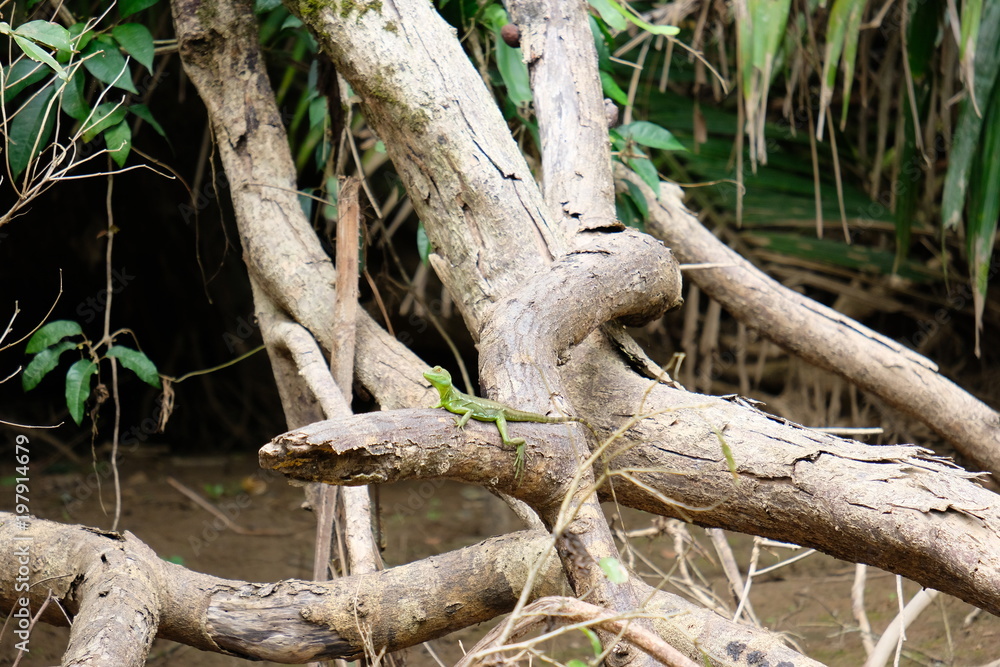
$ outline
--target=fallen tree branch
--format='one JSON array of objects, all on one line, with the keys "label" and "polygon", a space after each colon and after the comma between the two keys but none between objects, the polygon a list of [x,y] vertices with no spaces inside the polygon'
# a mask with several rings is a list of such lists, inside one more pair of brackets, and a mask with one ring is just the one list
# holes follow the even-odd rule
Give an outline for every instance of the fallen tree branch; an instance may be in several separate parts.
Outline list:
[{"label": "fallen tree branch", "polygon": [[[320,659],[355,659],[364,654],[363,628],[377,650],[396,651],[496,617],[511,610],[532,566],[551,546],[551,537],[543,531],[524,531],[494,538],[466,548],[383,571],[324,582],[289,580],[266,584],[224,579],[191,571],[161,559],[131,533],[118,534],[31,518],[28,530],[19,530],[12,513],[0,513],[0,544],[11,544],[15,536],[29,540],[28,579],[32,584],[27,593],[15,590],[19,565],[17,558],[0,559],[0,611],[10,612],[20,597],[27,597],[32,610],[44,606],[51,593],[58,605],[50,602],[41,613],[41,621],[60,626],[67,625],[66,613],[73,622],[70,640],[72,656],[120,644],[132,654],[114,665],[143,665],[153,635],[204,650],[247,659],[297,664]],[[646,609],[657,613],[656,630],[694,660],[704,652],[722,667],[744,665],[737,658],[748,650],[777,665],[783,659],[802,666],[818,666],[780,643],[777,636],[760,629],[739,625],[671,594],[657,593]],[[558,594],[563,585],[554,558],[546,566],[532,597]],[[117,619],[145,622],[109,634]],[[641,593],[647,597],[654,591],[643,585]],[[126,580],[134,576],[136,591]]]},{"label": "fallen tree branch", "polygon": [[669,245],[682,263],[712,265],[689,273],[688,277],[741,322],[796,356],[842,377],[882,399],[895,408],[927,425],[974,463],[995,474],[1000,474],[1000,414],[940,374],[936,365],[925,357],[825,306],[781,285],[718,240],[681,202],[680,189],[663,183],[659,199],[638,177],[619,164],[615,175],[640,187],[651,207],[646,230]]},{"label": "fallen tree branch", "polygon": [[[718,398],[700,397],[659,385],[643,396],[622,396],[639,406],[644,397],[650,414],[624,430],[609,450],[609,471],[618,503],[654,513],[812,547],[844,560],[870,564],[902,575],[1000,615],[1000,510],[996,495],[976,484],[975,476],[916,446],[870,446],[810,430]],[[309,426],[277,437],[260,451],[261,465],[298,479],[354,484],[375,476],[379,481],[443,477],[494,487],[521,499],[544,514],[559,498],[566,458],[557,454],[573,447],[572,436],[562,424],[515,424],[511,430],[528,437],[527,467],[520,485],[513,477],[509,457],[492,425],[471,423],[460,432],[446,413],[425,410],[373,413]],[[594,422],[605,436],[622,425],[606,414]],[[719,438],[732,451],[738,479],[733,480]]]}]

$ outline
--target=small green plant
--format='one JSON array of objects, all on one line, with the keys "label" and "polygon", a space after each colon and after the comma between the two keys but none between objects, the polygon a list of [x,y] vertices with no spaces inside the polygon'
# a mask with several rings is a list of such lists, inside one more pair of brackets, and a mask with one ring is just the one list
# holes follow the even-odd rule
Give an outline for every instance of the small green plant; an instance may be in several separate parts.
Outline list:
[{"label": "small green plant", "polygon": [[[61,356],[69,350],[86,350],[84,356],[72,364],[67,371],[65,396],[68,410],[78,426],[82,423],[85,403],[90,396],[92,380],[102,360],[115,359],[138,376],[142,381],[156,388],[161,388],[161,381],[156,367],[143,352],[114,343],[115,336],[124,332],[120,331],[95,344],[86,337],[78,323],[71,320],[57,320],[45,325],[35,332],[27,344],[26,353],[33,356],[22,374],[22,387],[27,392],[36,387],[44,377],[58,366]],[[102,355],[99,351],[101,346],[107,346]],[[75,337],[82,337],[80,341],[68,340]]]},{"label": "small green plant", "polygon": [[[148,28],[140,23],[122,21],[109,28],[98,28],[103,16],[66,27],[54,22],[34,20],[15,27],[0,21],[0,34],[9,36],[16,47],[11,64],[0,69],[0,88],[3,94],[6,162],[13,180],[24,178],[22,183],[11,182],[24,200],[36,196],[43,185],[89,159],[77,156],[69,147],[80,139],[84,144],[102,135],[111,159],[120,167],[124,166],[132,146],[131,130],[125,118],[129,113],[143,120],[159,134],[167,137],[147,105],[112,99],[112,87],[139,97],[140,93],[133,82],[131,59],[153,73],[154,39]],[[155,0],[119,2],[119,13],[123,18],[152,4]],[[75,122],[62,124],[63,136],[58,135],[60,110]],[[88,75],[100,85],[89,86]]]}]

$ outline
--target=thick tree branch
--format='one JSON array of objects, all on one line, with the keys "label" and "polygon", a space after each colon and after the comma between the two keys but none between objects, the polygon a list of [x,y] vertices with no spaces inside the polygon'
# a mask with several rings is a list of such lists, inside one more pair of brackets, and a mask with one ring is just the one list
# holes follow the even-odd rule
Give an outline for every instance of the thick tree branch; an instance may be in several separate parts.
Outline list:
[{"label": "thick tree branch", "polygon": [[[638,421],[612,444],[609,456],[616,501],[625,505],[710,526],[736,530],[813,547],[844,560],[871,564],[956,596],[1000,616],[1000,511],[994,494],[978,485],[968,473],[937,458],[925,449],[909,446],[879,447],[845,440],[803,428],[730,402],[657,386],[644,396],[648,385],[623,398],[646,404],[650,416]],[[261,465],[299,479],[349,483],[353,480],[445,477],[498,487],[545,513],[562,499],[555,495],[565,490],[564,452],[573,442],[560,425],[516,424],[528,440],[528,466],[521,486],[511,477],[508,451],[504,457],[499,439],[492,425],[469,425],[464,432],[455,429],[449,414],[436,422],[432,411],[359,415],[349,420],[314,424],[279,437],[261,450]],[[608,414],[593,420],[605,435],[629,418]],[[739,473],[735,481],[725,461],[720,436],[731,450]]]},{"label": "thick tree branch", "polygon": [[[263,64],[255,18],[248,4],[239,0],[176,0],[171,4],[182,62],[208,110],[229,187],[246,262],[252,277],[279,307],[308,329],[328,354],[335,348],[335,271],[303,213],[296,194],[296,175],[289,151],[287,137]],[[355,373],[385,408],[432,404],[433,396],[419,376],[426,365],[361,312],[359,316]]]},{"label": "thick tree branch", "polygon": [[615,211],[609,140],[597,60],[587,6],[583,0],[512,0],[507,3],[511,18],[520,27],[522,52],[528,64],[542,148],[542,180],[545,199],[552,209],[562,212],[568,231],[621,229]]},{"label": "thick tree branch", "polygon": [[[636,326],[647,323],[680,304],[681,276],[669,250],[647,235],[628,230],[619,233],[592,235],[587,244],[557,261],[548,270],[533,277],[508,295],[491,310],[482,327],[481,340],[481,371],[489,394],[516,398],[519,408],[546,413],[550,394],[563,395],[556,372],[557,364],[570,347],[577,345],[606,321],[620,320]],[[622,258],[628,258],[628,264],[623,267]]]},{"label": "thick tree branch", "polygon": [[[19,597],[28,597],[31,610],[40,609],[50,593],[56,601],[47,605],[40,620],[65,627],[67,613],[73,622],[69,647],[97,649],[97,644],[84,642],[95,628],[104,640],[127,639],[135,659],[114,660],[114,665],[142,665],[148,643],[139,634],[144,631],[203,650],[245,658],[295,664],[323,658],[358,658],[365,650],[360,630],[371,631],[375,647],[395,651],[495,617],[511,610],[531,568],[551,546],[551,537],[543,531],[520,532],[487,540],[476,545],[387,570],[328,582],[285,581],[269,584],[229,580],[190,571],[161,559],[131,533],[118,534],[34,519],[27,531],[18,530],[12,513],[0,513],[0,543],[8,544],[15,537],[30,538],[29,579],[32,585],[27,593],[15,590],[19,565],[17,558],[0,559],[0,610],[10,611]],[[723,667],[743,665],[740,655],[749,651],[777,665],[782,659],[804,667],[821,667],[788,648],[769,632],[730,622],[675,595],[657,592],[646,611],[657,612],[656,630],[692,659],[700,660],[702,651]],[[557,595],[562,585],[554,559],[543,566],[533,597]],[[112,583],[118,594],[108,595],[108,577],[126,577],[143,572],[135,581],[140,589],[132,600],[125,599],[135,588],[122,580]],[[111,616],[134,623],[139,617],[152,623],[118,628]],[[101,607],[96,616],[86,610],[91,604]],[[650,587],[643,587],[644,597],[654,593]]]},{"label": "thick tree branch", "polygon": [[477,336],[483,311],[567,249],[560,223],[549,210],[496,104],[450,28],[427,1],[410,0],[374,5],[360,4],[337,6],[301,0],[292,0],[287,5],[310,27],[320,45],[363,102],[366,119],[382,139],[439,259],[436,267],[462,310],[472,336]]},{"label": "thick tree branch", "polygon": [[714,265],[718,268],[701,268],[688,276],[739,320],[786,350],[871,392],[898,410],[921,421],[976,464],[993,473],[1000,474],[1000,414],[943,376],[933,362],[839,313],[779,284],[718,240],[682,204],[679,190],[664,184],[659,201],[642,181],[621,166],[616,173],[641,187],[650,205],[649,232],[669,244],[682,262]]},{"label": "thick tree branch", "polygon": [[567,433],[567,425],[519,423],[510,425],[511,434],[528,436],[525,469],[521,478],[515,478],[513,452],[502,444],[495,425],[471,421],[461,430],[455,427],[454,415],[441,410],[422,409],[368,413],[341,420],[318,422],[279,436],[259,450],[259,458],[262,468],[276,470],[294,479],[338,484],[385,483],[407,479],[448,478],[490,487],[521,499],[537,509],[557,508],[575,471],[574,459],[554,455],[572,447],[572,435]]}]

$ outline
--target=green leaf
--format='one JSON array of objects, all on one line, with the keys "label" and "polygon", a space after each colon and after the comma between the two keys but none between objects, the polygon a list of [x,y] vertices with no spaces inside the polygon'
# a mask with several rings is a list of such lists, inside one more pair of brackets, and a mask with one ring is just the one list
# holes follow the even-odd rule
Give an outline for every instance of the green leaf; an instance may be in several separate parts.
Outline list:
[{"label": "green leaf", "polygon": [[43,326],[34,333],[28,343],[25,352],[29,354],[36,353],[57,343],[69,336],[83,334],[82,329],[77,322],[70,320],[56,320]]},{"label": "green leaf", "polygon": [[83,138],[84,142],[88,142],[108,128],[121,122],[125,116],[127,111],[125,107],[121,104],[112,103],[108,102],[100,105],[96,108],[87,125],[84,129]]},{"label": "green leaf", "polygon": [[157,369],[145,354],[127,347],[116,345],[109,348],[105,356],[118,359],[122,366],[134,372],[141,380],[154,387],[158,388],[162,386]]},{"label": "green leaf", "polygon": [[154,5],[159,0],[120,0],[118,4],[120,15],[124,18],[150,7]]},{"label": "green leaf", "polygon": [[111,157],[119,167],[123,167],[131,148],[132,142],[131,131],[127,123],[123,120],[117,124],[112,126],[105,130],[103,134],[106,145]]},{"label": "green leaf", "polygon": [[962,11],[960,20],[961,26],[960,49],[960,60],[965,61],[967,58],[967,54],[974,57],[976,42],[982,19],[982,0],[965,0],[962,4]]},{"label": "green leaf", "polygon": [[83,122],[90,115],[91,109],[87,103],[84,96],[84,76],[82,72],[77,71],[70,78],[62,90],[61,107],[65,113],[76,120]]},{"label": "green leaf", "polygon": [[108,37],[98,37],[90,43],[83,52],[84,59],[84,65],[91,74],[100,81],[135,94],[139,94],[132,82],[130,68],[114,43]]},{"label": "green leaf", "polygon": [[[582,626],[581,631],[587,638],[590,643],[592,651],[595,657],[602,655],[603,649],[602,644],[596,632],[588,628]],[[582,664],[586,667],[586,662]],[[581,662],[580,660],[575,662]]]},{"label": "green leaf", "polygon": [[647,121],[636,121],[627,125],[619,126],[618,131],[623,137],[631,139],[641,145],[664,150],[675,150],[686,151],[685,147],[666,129]]},{"label": "green leaf", "polygon": [[656,168],[648,158],[643,157],[641,158],[632,158],[627,161],[627,165],[635,171],[649,187],[653,190],[657,197],[659,197],[659,192],[660,180]]},{"label": "green leaf", "polygon": [[423,263],[428,263],[431,246],[422,221],[418,221],[417,238],[417,244],[419,255]]},{"label": "green leaf", "polygon": [[282,5],[281,0],[254,0],[254,14],[262,14],[270,11]]},{"label": "green leaf", "polygon": [[130,112],[147,122],[158,134],[166,139],[166,134],[163,128],[154,117],[146,104],[135,104],[127,108]]},{"label": "green leaf", "polygon": [[611,73],[601,70],[599,74],[601,81],[604,94],[619,104],[624,106],[628,104],[628,96],[620,87],[614,79]]},{"label": "green leaf", "polygon": [[40,20],[35,20],[21,25],[13,33],[58,50],[72,51],[70,31],[58,24]]},{"label": "green leaf", "polygon": [[631,198],[643,220],[649,219],[649,208],[648,203],[640,188],[636,184],[626,178],[625,183],[627,190],[627,195]]},{"label": "green leaf", "polygon": [[738,469],[732,451],[721,430],[713,425],[713,430],[719,442],[727,463],[727,466],[734,480],[738,483],[739,479]]},{"label": "green leaf", "polygon": [[848,19],[848,26],[846,31],[842,61],[844,86],[841,119],[840,123],[842,130],[845,126],[848,112],[855,67],[859,38],[861,33],[860,24],[864,8],[864,1],[853,7]]},{"label": "green leaf", "polygon": [[567,662],[567,667],[588,667],[588,663],[582,660],[578,659],[573,659]]},{"label": "green leaf", "polygon": [[970,262],[970,276],[972,285],[976,330],[976,356],[980,355],[980,340],[989,279],[989,274],[998,220],[1000,216],[1000,162],[997,158],[1000,153],[1000,84],[994,89],[985,114],[983,138],[969,187],[969,217],[967,229],[968,254]]},{"label": "green leaf", "polygon": [[482,10],[483,22],[495,31],[498,31],[509,22],[508,16],[506,11],[501,4],[491,3]]},{"label": "green leaf", "polygon": [[589,22],[594,39],[595,47],[598,57],[598,63],[599,69],[611,71],[609,39],[606,39],[607,32],[592,14],[589,17]]},{"label": "green leaf", "polygon": [[[918,82],[926,76],[930,68],[934,66],[932,58],[936,51],[935,44],[941,26],[945,24],[945,3],[909,0],[909,20],[907,26],[907,56],[913,80]],[[852,0],[864,5],[866,0]]]},{"label": "green leaf", "polygon": [[[603,6],[616,12],[627,21],[631,22],[638,27],[652,34],[658,35],[673,36],[680,32],[679,28],[673,26],[649,24],[627,7],[614,0],[611,0]],[[595,3],[590,3],[596,7]],[[598,8],[599,13],[602,10]]]},{"label": "green leaf", "polygon": [[532,96],[527,66],[523,61],[521,49],[508,46],[501,38],[498,28],[495,35],[497,66],[506,88],[508,96],[513,104],[519,107],[531,101]]},{"label": "green leaf", "polygon": [[125,23],[114,27],[112,31],[112,35],[124,51],[132,56],[148,70],[152,71],[154,52],[153,36],[147,27],[138,23]]},{"label": "green leaf", "polygon": [[16,43],[29,58],[47,65],[61,78],[65,78],[66,74],[64,70],[49,53],[39,47],[29,40],[16,34],[12,36]]},{"label": "green leaf", "polygon": [[625,150],[626,146],[626,142],[616,128],[609,128],[609,136],[614,150],[619,152]]},{"label": "green leaf", "polygon": [[[905,279],[923,285],[928,285],[940,279],[940,271],[925,265],[922,261],[906,260],[896,263],[894,252],[866,247],[859,244],[847,245],[844,241],[825,238],[805,237],[800,235],[769,232],[754,232],[741,235],[743,240],[756,246],[766,248],[769,253],[807,260],[811,263],[821,263],[858,273],[880,275],[896,274]],[[771,223],[776,215],[772,212],[767,221]]]},{"label": "green leaf", "polygon": [[631,198],[621,195],[615,197],[616,215],[619,221],[627,227],[643,230],[643,220],[639,214],[638,210]]},{"label": "green leaf", "polygon": [[615,6],[614,0],[590,0],[590,5],[596,9],[604,21],[612,28],[618,31],[624,31],[627,27],[627,22],[625,18]]},{"label": "green leaf", "polygon": [[327,99],[324,97],[317,97],[309,102],[308,109],[309,122],[310,128],[321,127],[327,119]]},{"label": "green leaf", "polygon": [[74,48],[78,51],[83,51],[95,36],[94,30],[88,29],[87,23],[80,22],[70,26],[69,31],[74,42]]},{"label": "green leaf", "polygon": [[618,559],[610,557],[604,557],[599,560],[599,565],[607,578],[613,583],[619,584],[624,583],[628,580],[628,572]]},{"label": "green leaf", "polygon": [[289,15],[283,22],[279,30],[293,29],[303,26],[302,20],[297,17],[293,15]]},{"label": "green leaf", "polygon": [[48,143],[54,126],[57,110],[48,106],[56,92],[53,84],[49,83],[26,103],[10,123],[8,159],[12,175],[16,179],[25,171],[30,163]]},{"label": "green leaf", "polygon": [[77,425],[82,424],[85,403],[90,394],[90,385],[91,379],[97,369],[97,364],[88,359],[80,359],[71,366],[66,375],[66,390],[65,394],[68,408],[71,416]]},{"label": "green leaf", "polygon": [[[961,221],[971,169],[981,143],[983,117],[977,113],[968,96],[960,104],[958,117],[942,198],[942,219],[947,229],[955,229]],[[990,98],[993,88],[1000,84],[1000,49],[990,48],[978,48],[975,55],[973,87],[976,99],[982,103]],[[983,7],[978,40],[979,44],[997,44],[1000,39],[1000,2],[989,2]]]},{"label": "green leaf", "polygon": [[3,96],[4,105],[10,103],[20,91],[28,86],[45,78],[49,71],[43,65],[33,60],[25,58],[17,61],[13,65],[3,68],[3,83],[4,87]]},{"label": "green leaf", "polygon": [[22,375],[22,387],[25,392],[29,391],[38,385],[45,375],[54,369],[58,364],[60,356],[66,351],[76,348],[76,344],[70,341],[64,341],[54,346],[43,349],[34,356],[25,369]]}]

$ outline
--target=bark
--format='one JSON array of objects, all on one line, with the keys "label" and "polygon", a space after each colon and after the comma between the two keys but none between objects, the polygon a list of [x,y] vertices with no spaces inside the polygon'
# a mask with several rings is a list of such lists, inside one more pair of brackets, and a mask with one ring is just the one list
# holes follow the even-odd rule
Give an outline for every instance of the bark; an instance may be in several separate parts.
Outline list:
[{"label": "bark", "polygon": [[[27,538],[30,589],[26,593],[14,589],[19,565],[16,558],[0,559],[0,609],[6,612],[24,595],[35,613],[52,596],[40,619],[62,627],[72,621],[70,649],[88,643],[91,657],[99,649],[114,645],[133,654],[117,653],[102,664],[141,665],[153,635],[204,650],[243,658],[297,664],[315,659],[360,657],[365,649],[360,630],[371,631],[374,645],[394,652],[510,611],[527,580],[528,572],[551,546],[552,538],[543,531],[524,531],[487,540],[474,546],[383,571],[326,582],[290,580],[266,584],[224,579],[191,571],[161,559],[131,533],[118,534],[31,518],[28,530],[18,530],[12,513],[0,513],[0,545],[18,544],[15,538]],[[657,593],[649,609],[657,613],[656,630],[690,657],[700,661],[702,652],[724,667],[740,665],[739,656],[751,653],[775,665],[784,660],[806,667],[820,665],[787,648],[769,631],[738,625],[671,594]],[[562,587],[555,560],[547,561],[532,597],[557,595]],[[139,573],[132,587],[124,578]],[[97,628],[100,644],[89,641]],[[642,588],[644,596],[654,592],[648,587]],[[69,664],[69,650],[61,664]]]},{"label": "bark", "polygon": [[[486,383],[496,398],[546,412],[552,386],[562,409],[592,421],[608,435],[638,412],[650,413],[614,441],[614,484],[619,501],[656,512],[805,544],[904,574],[998,613],[998,519],[993,496],[919,448],[874,448],[815,434],[741,406],[660,387],[653,388],[624,364],[650,369],[634,352],[623,356],[594,330],[605,316],[576,319],[599,289],[576,275],[547,292],[531,290],[577,261],[616,262],[621,275],[667,282],[676,265],[665,250],[647,244],[641,253],[634,234],[598,234],[610,202],[605,198],[604,153],[595,148],[597,205],[587,207],[586,152],[563,152],[544,91],[536,91],[540,121],[546,128],[546,198],[542,197],[502,118],[452,33],[427,2],[405,0],[395,3],[291,3],[364,101],[367,119],[383,139],[435,247],[434,266],[458,302],[469,329],[483,344]],[[266,316],[288,313],[327,353],[334,349],[334,271],[299,208],[286,138],[260,61],[255,22],[246,5],[175,0],[174,11],[181,56],[209,111],[230,186],[248,266]],[[209,650],[273,659],[357,656],[363,650],[355,618],[370,618],[389,651],[510,610],[524,581],[509,572],[524,565],[508,550],[491,562],[464,551],[457,561],[424,561],[436,577],[419,584],[413,573],[365,599],[365,610],[354,604],[356,589],[336,589],[345,582],[252,585],[203,577],[161,563],[160,634]],[[319,445],[301,465],[284,460],[285,468],[354,484],[401,476],[451,476],[501,488],[551,513],[577,461],[551,425],[516,425],[529,438],[527,471],[520,485],[513,479],[510,453],[501,450],[493,426],[472,424],[460,434],[449,415],[438,412],[352,418],[346,441]],[[356,375],[385,409],[430,404],[435,400],[419,376],[424,364],[362,314],[357,325]],[[579,30],[580,3],[523,15],[534,80],[556,95],[574,89],[574,131],[585,146],[596,147],[593,95],[553,76],[560,47],[575,76],[586,77],[572,45],[559,45],[560,30]],[[521,318],[529,294],[557,300],[539,314],[567,319],[547,333],[546,347],[537,353],[508,338],[540,322]],[[759,656],[742,641],[719,644],[751,630],[708,623],[688,656],[700,661],[698,646],[722,646],[715,658]],[[279,373],[295,373],[292,344],[270,350]],[[599,304],[601,313],[644,313],[640,306],[615,297]],[[740,481],[734,483],[723,457],[719,432],[733,451]],[[649,308],[650,315],[673,302],[669,288]],[[664,271],[651,273],[641,262],[661,257]],[[281,394],[286,406],[308,392],[294,389]],[[681,649],[690,629],[669,640]],[[592,230],[581,238],[567,238],[566,230]],[[300,431],[292,447],[309,441]],[[318,406],[314,398],[298,415]]]},{"label": "bark", "polygon": [[[288,147],[288,139],[268,81],[259,46],[256,19],[242,2],[203,2],[199,0],[177,0],[171,5],[182,62],[208,111],[221,160],[226,173],[245,258],[251,277],[279,308],[314,335],[326,354],[335,348],[335,271],[299,206],[295,189],[295,172]],[[357,376],[384,408],[433,404],[434,397],[419,376],[426,365],[376,324],[362,311],[359,315],[355,356]]]},{"label": "bark", "polygon": [[924,423],[975,464],[992,473],[1000,474],[1000,414],[940,374],[935,363],[901,344],[871,330],[857,322],[778,283],[722,243],[683,206],[679,188],[663,184],[659,200],[641,180],[621,167],[616,173],[639,186],[650,203],[649,233],[666,242],[684,263],[711,265],[687,274],[699,287],[740,321],[789,352],[842,377],[873,394],[900,411]]},{"label": "bark", "polygon": [[[433,265],[463,308],[463,314],[473,336],[479,337],[487,310],[497,315],[501,329],[511,320],[496,303],[545,264],[562,258],[569,248],[560,221],[546,205],[495,104],[449,28],[430,4],[409,1],[401,3],[333,6],[304,2],[289,3],[363,101],[366,118],[382,139],[437,252]],[[636,605],[630,587],[612,584],[597,568],[579,567],[572,551],[582,548],[596,558],[618,556],[600,508],[591,498],[574,498],[573,522],[560,528],[575,544],[560,542],[560,551],[574,590],[592,590],[596,600],[622,612]],[[514,381],[511,391],[491,392],[501,400],[530,393],[540,399],[543,383],[521,384]],[[565,19],[586,22],[584,5],[578,2]],[[542,367],[539,371],[559,393],[555,369]],[[525,366],[535,361],[530,349],[521,348],[517,357]],[[614,655],[618,664],[641,658],[624,650]],[[488,384],[502,377],[484,364],[483,373]],[[655,298],[644,302],[640,309],[663,312]],[[586,181],[584,165],[574,157],[578,180]],[[605,164],[605,189],[611,193],[610,173]],[[666,302],[676,301],[679,292],[676,283]],[[483,249],[469,247],[471,236]],[[483,352],[499,349],[485,342]],[[596,76],[596,58],[591,54],[591,65]],[[604,161],[610,160],[604,137]],[[566,183],[559,180],[553,193]],[[552,525],[554,517],[541,517]]]},{"label": "bark", "polygon": [[[916,448],[887,450],[820,436],[763,416],[751,409],[661,388],[643,397],[649,383],[626,371],[607,345],[594,335],[562,357],[561,375],[573,413],[605,423],[604,433],[636,412],[672,411],[643,420],[633,455],[639,468],[662,464],[662,456],[643,457],[651,447],[667,456],[671,468],[691,475],[662,475],[671,496],[701,507],[721,501],[714,511],[694,512],[694,521],[761,534],[820,547],[827,552],[909,574],[928,585],[944,586],[965,599],[997,612],[995,498],[956,471]],[[435,265],[460,302],[473,334],[483,331],[483,322],[504,312],[497,304],[563,252],[567,243],[556,243],[536,252],[534,244],[503,245],[506,233],[548,241],[554,228],[538,218],[544,208],[535,197],[525,198],[522,163],[482,86],[445,26],[423,2],[400,2],[379,12],[339,13],[323,9],[303,15],[367,105],[372,120],[409,188],[439,257]],[[725,466],[715,427],[723,433],[750,488],[765,494],[783,510],[772,517],[756,498],[737,494]],[[977,537],[969,539],[956,534],[959,558],[933,541],[936,519],[944,517],[950,527],[966,521],[976,515]],[[539,410],[533,402],[546,384],[488,377],[496,396],[528,397],[515,406]],[[839,462],[853,475],[835,486],[803,473],[837,467]],[[674,516],[681,511],[628,485],[621,485],[644,505]],[[507,357],[506,370],[515,375],[536,361],[520,351]],[[909,508],[896,507],[891,481],[908,486]],[[897,357],[885,363],[907,364],[908,352],[879,339]],[[589,307],[591,292],[578,290],[579,311]],[[622,272],[630,271],[633,257],[618,255]],[[421,118],[418,131],[406,132],[406,119]],[[810,495],[821,489],[822,505],[816,507]],[[864,522],[854,527],[843,524],[845,516]],[[913,534],[916,525],[928,530],[919,540]],[[713,409],[680,409],[705,403]],[[705,474],[715,483],[708,494]],[[479,198],[468,189],[491,194]],[[494,353],[483,344],[484,358]],[[419,63],[389,67],[387,63]],[[868,521],[878,527],[873,536]],[[835,316],[847,328],[846,318]]]},{"label": "bark", "polygon": [[595,49],[585,3],[580,0],[512,0],[507,3],[511,20],[520,27],[522,52],[528,65],[534,98],[534,111],[538,119],[542,151],[542,181],[545,199],[553,210],[561,213],[566,231],[609,230],[623,228],[616,216],[607,124]]},{"label": "bark", "polygon": [[[654,513],[812,547],[845,560],[870,564],[900,574],[1000,615],[1000,513],[995,494],[977,485],[972,475],[916,446],[879,447],[838,439],[723,400],[657,386],[644,397],[651,410],[668,409],[669,419],[653,416],[642,419],[615,440],[608,456],[617,503]],[[560,454],[579,444],[579,437],[560,424],[515,424],[511,431],[528,439],[527,462],[523,479],[514,480],[510,458],[492,424],[469,424],[464,431],[455,430],[451,416],[440,411],[415,410],[368,414],[316,424],[279,436],[261,450],[261,465],[297,479],[341,483],[442,477],[489,486],[525,501],[543,516],[551,516],[569,487],[572,459]],[[608,436],[629,417],[608,417],[594,421],[602,436]],[[734,480],[721,450],[720,434],[731,449],[739,478]],[[628,396],[638,405],[643,395]]]}]

